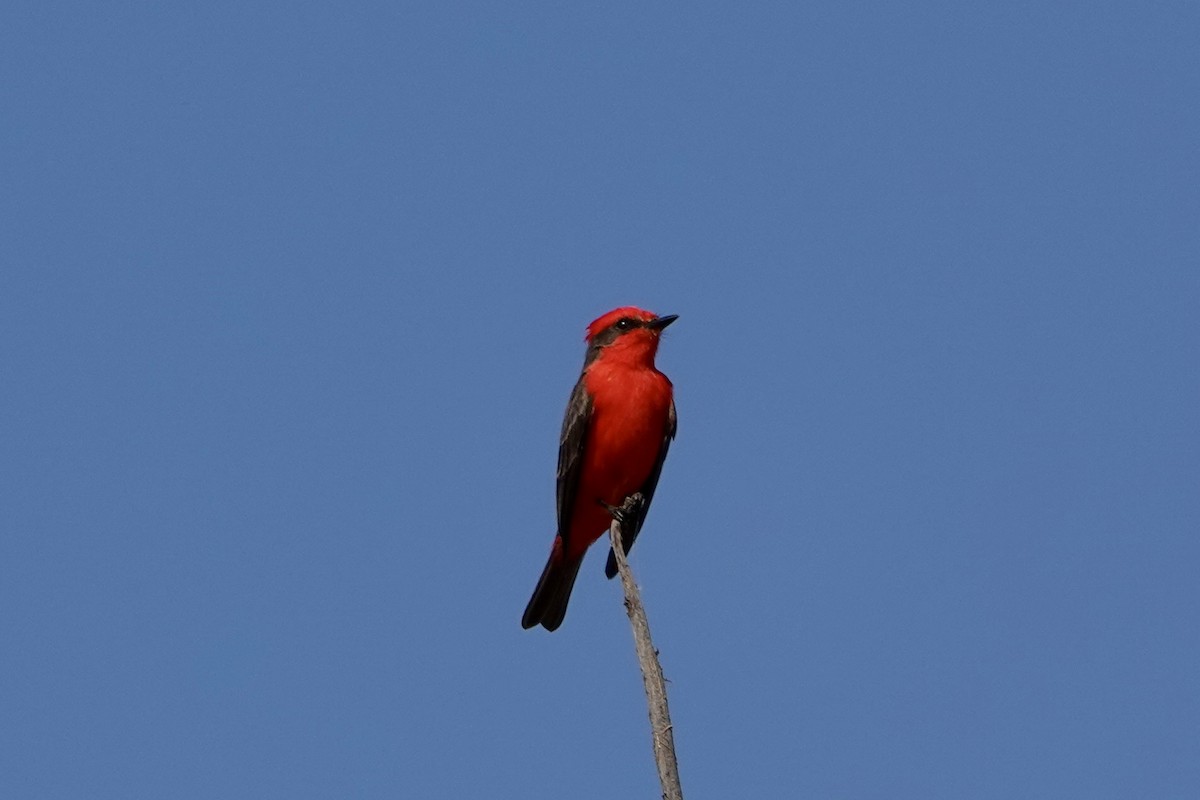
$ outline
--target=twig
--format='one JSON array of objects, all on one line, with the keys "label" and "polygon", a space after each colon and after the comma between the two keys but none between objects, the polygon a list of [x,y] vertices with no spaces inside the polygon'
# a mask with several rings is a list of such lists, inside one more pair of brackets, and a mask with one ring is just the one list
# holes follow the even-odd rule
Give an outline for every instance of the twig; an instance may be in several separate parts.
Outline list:
[{"label": "twig", "polygon": [[635,494],[626,499],[622,507],[614,510],[614,519],[610,529],[610,537],[624,592],[626,610],[630,620],[637,654],[642,673],[651,726],[653,750],[664,800],[683,800],[673,739],[673,729],[669,714],[665,683],[657,651],[652,642],[646,614],[621,541],[621,520],[643,500],[641,494]]}]

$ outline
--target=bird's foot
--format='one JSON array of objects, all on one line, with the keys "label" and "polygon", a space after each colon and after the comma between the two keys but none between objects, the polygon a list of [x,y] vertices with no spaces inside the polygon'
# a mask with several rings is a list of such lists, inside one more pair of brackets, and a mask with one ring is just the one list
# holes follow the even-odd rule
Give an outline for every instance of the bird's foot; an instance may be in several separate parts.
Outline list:
[{"label": "bird's foot", "polygon": [[627,497],[621,506],[614,506],[609,504],[602,500],[597,500],[610,514],[617,522],[623,525],[629,516],[643,502],[643,495],[639,492]]}]

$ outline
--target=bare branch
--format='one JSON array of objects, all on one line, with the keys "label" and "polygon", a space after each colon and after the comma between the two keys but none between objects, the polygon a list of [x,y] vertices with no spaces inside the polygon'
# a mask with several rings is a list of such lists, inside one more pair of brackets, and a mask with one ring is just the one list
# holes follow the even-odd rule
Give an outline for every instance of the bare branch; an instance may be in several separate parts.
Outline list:
[{"label": "bare branch", "polygon": [[669,714],[665,683],[657,651],[653,646],[645,610],[622,544],[621,527],[622,519],[642,501],[640,493],[628,497],[620,509],[610,509],[615,519],[610,527],[610,538],[624,592],[625,604],[635,642],[635,647],[642,673],[651,727],[653,749],[664,800],[683,800],[673,739],[673,730]]}]

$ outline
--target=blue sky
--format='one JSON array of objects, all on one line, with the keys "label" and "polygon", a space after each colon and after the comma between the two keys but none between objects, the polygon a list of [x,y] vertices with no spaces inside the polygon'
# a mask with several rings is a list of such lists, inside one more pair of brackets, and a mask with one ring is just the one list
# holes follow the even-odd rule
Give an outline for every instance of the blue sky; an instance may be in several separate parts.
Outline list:
[{"label": "blue sky", "polygon": [[590,319],[619,304],[678,314],[658,358],[676,385],[680,429],[633,560],[668,678],[687,798],[1186,798],[1200,794],[1200,413],[1200,61],[1195,3],[799,4],[565,7],[561,4],[206,3],[201,6],[11,2],[0,13],[0,641],[0,796],[18,798],[657,797],[641,686],[617,582],[604,581],[601,553],[586,561],[565,625],[555,635],[518,626],[553,535],[556,436]]}]

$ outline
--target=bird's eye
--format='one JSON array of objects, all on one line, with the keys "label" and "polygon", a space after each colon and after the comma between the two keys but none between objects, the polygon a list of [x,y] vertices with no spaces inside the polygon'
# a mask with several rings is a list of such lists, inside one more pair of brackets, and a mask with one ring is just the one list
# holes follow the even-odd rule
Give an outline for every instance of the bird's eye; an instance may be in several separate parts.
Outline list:
[{"label": "bird's eye", "polygon": [[626,331],[630,329],[634,326],[633,320],[626,318],[621,318],[616,324],[617,328],[622,331]]}]

